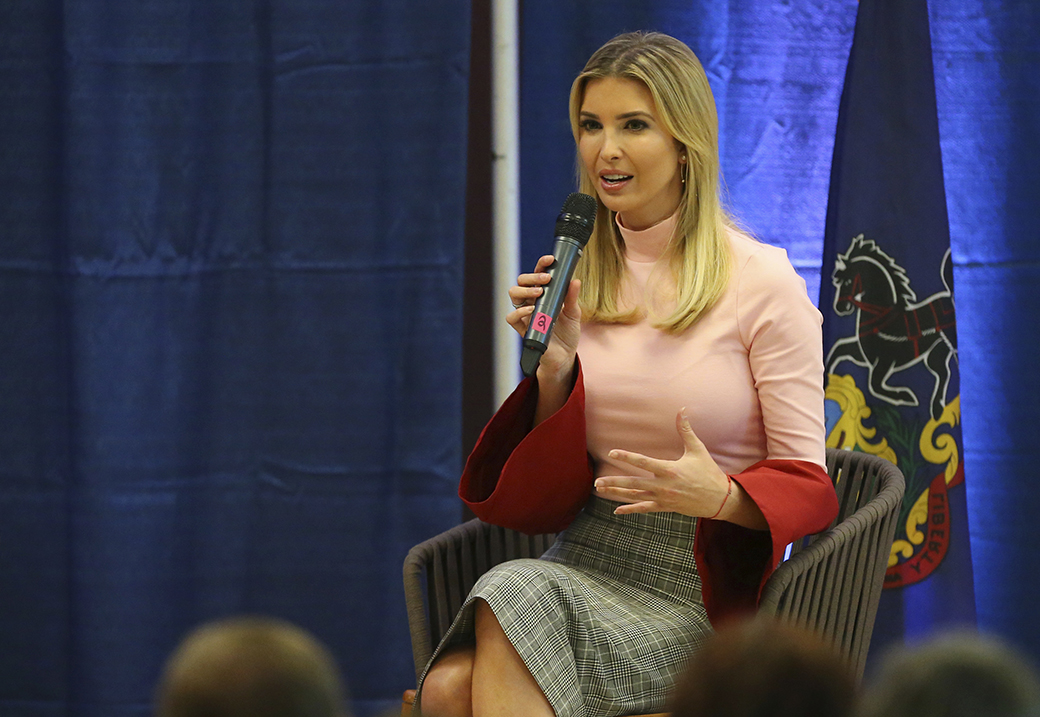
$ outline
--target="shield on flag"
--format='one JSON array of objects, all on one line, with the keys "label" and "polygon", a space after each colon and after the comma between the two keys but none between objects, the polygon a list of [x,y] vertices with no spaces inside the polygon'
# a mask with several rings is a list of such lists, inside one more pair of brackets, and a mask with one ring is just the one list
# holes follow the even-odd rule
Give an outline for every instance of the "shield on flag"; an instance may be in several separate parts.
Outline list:
[{"label": "shield on flag", "polygon": [[923,580],[939,566],[948,551],[950,535],[948,489],[963,483],[959,428],[959,397],[949,395],[951,382],[956,390],[955,370],[956,344],[950,250],[943,253],[938,271],[944,287],[919,302],[906,270],[875,241],[860,235],[853,238],[846,252],[837,256],[831,278],[834,288],[833,315],[852,318],[855,331],[834,341],[827,356],[826,416],[827,446],[867,452],[887,458],[902,469],[908,486],[886,575],[885,587],[899,587]]}]

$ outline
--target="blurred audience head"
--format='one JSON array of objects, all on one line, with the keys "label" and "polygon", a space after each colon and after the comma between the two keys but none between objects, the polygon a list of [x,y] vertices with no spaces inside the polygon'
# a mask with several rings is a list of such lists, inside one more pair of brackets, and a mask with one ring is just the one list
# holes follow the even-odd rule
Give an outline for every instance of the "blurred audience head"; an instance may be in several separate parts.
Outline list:
[{"label": "blurred audience head", "polygon": [[864,696],[857,717],[1040,717],[1040,686],[1034,666],[1021,654],[998,639],[972,632],[962,632],[934,637],[920,644],[902,647],[886,655]]},{"label": "blurred audience head", "polygon": [[156,717],[348,717],[346,694],[337,666],[327,649],[309,633],[285,621],[259,617],[239,617],[207,624],[192,631],[173,652],[164,669],[156,694]]},{"label": "blurred audience head", "polygon": [[845,660],[832,645],[813,633],[769,619],[759,617],[750,621],[731,624],[722,628],[695,654],[678,684],[671,707],[672,717],[846,717],[851,714],[857,695],[857,681]]}]

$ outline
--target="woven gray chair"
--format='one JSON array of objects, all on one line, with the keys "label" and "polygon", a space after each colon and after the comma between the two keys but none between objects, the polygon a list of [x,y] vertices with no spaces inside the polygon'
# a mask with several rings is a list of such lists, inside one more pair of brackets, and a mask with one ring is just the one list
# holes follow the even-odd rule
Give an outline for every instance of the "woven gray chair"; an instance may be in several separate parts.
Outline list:
[{"label": "woven gray chair", "polygon": [[832,640],[846,658],[857,677],[862,677],[905,488],[904,476],[897,467],[885,459],[865,453],[827,449],[827,466],[839,499],[839,514],[829,529],[793,543],[790,557],[777,568],[764,586],[758,612],[802,626]]},{"label": "woven gray chair", "polygon": [[[900,471],[887,460],[864,453],[827,449],[827,466],[839,498],[839,514],[829,529],[792,544],[791,556],[777,568],[764,587],[759,612],[806,627],[834,641],[857,675],[862,675],[904,490],[904,479]],[[418,545],[411,549],[404,563],[404,588],[417,679],[479,576],[498,563],[511,559],[541,556],[556,538],[551,534],[530,536],[472,519]]]}]

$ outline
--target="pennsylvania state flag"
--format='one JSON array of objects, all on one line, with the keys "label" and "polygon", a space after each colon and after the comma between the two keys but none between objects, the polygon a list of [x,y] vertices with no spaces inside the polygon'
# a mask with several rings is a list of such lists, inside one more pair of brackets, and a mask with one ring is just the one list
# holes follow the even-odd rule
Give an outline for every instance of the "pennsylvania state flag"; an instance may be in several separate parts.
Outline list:
[{"label": "pennsylvania state flag", "polygon": [[860,0],[854,36],[839,112],[827,215],[819,307],[824,315],[827,445],[881,455],[902,469],[907,485],[874,633],[872,653],[905,637],[922,636],[941,628],[975,624],[975,605],[967,520],[960,414],[955,298],[926,0]]}]

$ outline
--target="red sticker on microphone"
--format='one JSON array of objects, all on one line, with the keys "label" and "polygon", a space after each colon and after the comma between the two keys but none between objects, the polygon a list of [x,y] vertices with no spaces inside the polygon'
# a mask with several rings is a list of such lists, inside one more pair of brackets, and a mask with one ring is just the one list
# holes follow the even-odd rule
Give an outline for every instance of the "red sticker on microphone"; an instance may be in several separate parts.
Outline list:
[{"label": "red sticker on microphone", "polygon": [[545,313],[539,312],[533,318],[532,326],[538,331],[544,334],[549,332],[553,319]]}]

